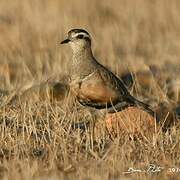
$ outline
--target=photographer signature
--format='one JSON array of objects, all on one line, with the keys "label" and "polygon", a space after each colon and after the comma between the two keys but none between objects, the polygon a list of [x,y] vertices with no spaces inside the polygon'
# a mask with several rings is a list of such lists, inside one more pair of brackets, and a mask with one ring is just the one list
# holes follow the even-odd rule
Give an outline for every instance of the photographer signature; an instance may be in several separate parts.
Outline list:
[{"label": "photographer signature", "polygon": [[[148,174],[156,173],[160,172],[166,168],[153,164],[149,164],[149,166],[145,169],[139,169],[131,167],[129,167],[127,171],[123,172],[123,174],[139,173],[150,173]],[[171,171],[171,168],[167,169],[170,171]]]}]

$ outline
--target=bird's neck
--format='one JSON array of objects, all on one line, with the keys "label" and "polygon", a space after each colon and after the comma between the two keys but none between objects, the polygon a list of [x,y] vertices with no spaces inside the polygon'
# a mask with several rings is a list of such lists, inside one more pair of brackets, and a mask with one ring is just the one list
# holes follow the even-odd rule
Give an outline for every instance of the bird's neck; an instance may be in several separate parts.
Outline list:
[{"label": "bird's neck", "polygon": [[78,78],[80,79],[91,73],[93,70],[94,59],[93,54],[91,48],[82,48],[84,49],[80,48],[82,49],[77,49],[73,50],[72,66],[71,67],[72,79],[76,79]]},{"label": "bird's neck", "polygon": [[93,57],[93,55],[91,47],[82,47],[78,48],[74,48],[73,51],[73,61],[77,63],[81,63],[81,61],[86,61],[87,63],[87,61],[92,59]]}]

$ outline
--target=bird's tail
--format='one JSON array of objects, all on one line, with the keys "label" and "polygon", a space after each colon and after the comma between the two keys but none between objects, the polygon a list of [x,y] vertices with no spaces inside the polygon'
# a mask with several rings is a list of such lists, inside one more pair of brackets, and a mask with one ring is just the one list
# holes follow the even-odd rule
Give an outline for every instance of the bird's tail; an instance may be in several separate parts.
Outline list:
[{"label": "bird's tail", "polygon": [[129,99],[128,100],[136,106],[144,110],[149,113],[149,114],[155,118],[156,118],[156,116],[155,112],[151,109],[150,105],[143,103],[145,102],[140,101],[132,96],[131,96],[127,98]]}]

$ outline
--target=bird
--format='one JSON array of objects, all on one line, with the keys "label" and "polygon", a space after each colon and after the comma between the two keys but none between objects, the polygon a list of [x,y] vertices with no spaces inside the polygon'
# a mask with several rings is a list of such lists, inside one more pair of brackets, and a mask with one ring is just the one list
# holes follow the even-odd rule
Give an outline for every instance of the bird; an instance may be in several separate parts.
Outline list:
[{"label": "bird", "polygon": [[91,45],[92,39],[90,34],[84,29],[77,28],[75,29],[71,29],[68,33],[66,39],[61,42],[61,44],[69,44],[72,50],[72,60],[70,69],[71,69],[70,73],[71,79],[70,88],[79,102],[82,105],[98,109],[106,109],[108,113],[114,113],[122,110],[130,106],[135,106],[143,109],[153,116],[155,116],[154,112],[149,105],[144,103],[132,96],[123,83],[121,79],[120,79],[112,72],[107,68],[98,62],[94,56],[92,50]]}]

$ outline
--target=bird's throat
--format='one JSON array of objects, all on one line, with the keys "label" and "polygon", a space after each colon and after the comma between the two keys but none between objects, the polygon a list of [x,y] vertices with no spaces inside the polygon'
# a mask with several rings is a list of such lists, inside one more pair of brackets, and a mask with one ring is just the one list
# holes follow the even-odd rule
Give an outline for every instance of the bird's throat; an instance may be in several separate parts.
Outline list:
[{"label": "bird's throat", "polygon": [[72,69],[71,71],[73,78],[75,75],[77,79],[77,75],[80,79],[83,76],[85,76],[91,72],[88,71],[92,71],[94,68],[91,66],[93,65],[92,61],[94,61],[94,58],[92,52],[90,48],[88,50],[86,47],[86,49],[75,51],[73,51],[72,64]]}]

